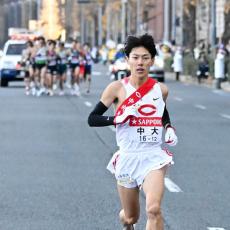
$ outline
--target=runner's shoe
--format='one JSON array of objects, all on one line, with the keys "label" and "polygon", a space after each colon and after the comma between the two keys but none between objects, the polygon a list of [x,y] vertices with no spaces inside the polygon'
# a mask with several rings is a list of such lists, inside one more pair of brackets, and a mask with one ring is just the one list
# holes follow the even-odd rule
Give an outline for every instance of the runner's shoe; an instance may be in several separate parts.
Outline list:
[{"label": "runner's shoe", "polygon": [[49,96],[53,96],[54,94],[53,90],[49,89],[51,90],[48,90],[47,95]]},{"label": "runner's shoe", "polygon": [[31,93],[34,97],[36,94],[36,88],[34,86],[31,90]]},{"label": "runner's shoe", "polygon": [[135,225],[125,225],[123,229],[124,230],[135,230]]},{"label": "runner's shoe", "polygon": [[30,95],[30,91],[28,90],[26,90],[25,93],[27,96]]},{"label": "runner's shoe", "polygon": [[53,84],[53,87],[52,87],[54,91],[57,90],[58,87],[57,84]]},{"label": "runner's shoe", "polygon": [[45,88],[43,87],[38,91],[37,92],[37,96],[39,97],[43,94],[45,93]]}]

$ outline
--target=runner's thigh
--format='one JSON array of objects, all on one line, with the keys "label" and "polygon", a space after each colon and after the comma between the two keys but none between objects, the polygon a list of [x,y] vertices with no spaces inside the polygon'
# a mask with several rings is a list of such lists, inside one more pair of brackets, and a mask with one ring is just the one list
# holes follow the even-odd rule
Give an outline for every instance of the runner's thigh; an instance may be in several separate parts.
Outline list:
[{"label": "runner's thigh", "polygon": [[156,170],[152,170],[146,177],[143,184],[143,190],[146,196],[146,205],[153,202],[158,202],[160,205],[163,196],[164,190],[164,179],[167,167],[164,167],[164,168]]},{"label": "runner's thigh", "polygon": [[122,186],[118,185],[117,184],[118,190],[118,191],[122,207],[124,210],[125,214],[127,218],[134,217],[139,217],[140,208],[139,201],[139,189],[137,188],[126,188]]}]

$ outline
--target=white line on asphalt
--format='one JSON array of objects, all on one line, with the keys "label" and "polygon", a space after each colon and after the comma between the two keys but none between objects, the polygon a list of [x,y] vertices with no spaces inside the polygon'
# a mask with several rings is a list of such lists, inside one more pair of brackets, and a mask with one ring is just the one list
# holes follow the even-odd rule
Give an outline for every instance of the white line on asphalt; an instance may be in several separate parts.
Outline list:
[{"label": "white line on asphalt", "polygon": [[171,192],[181,192],[183,191],[179,188],[180,187],[176,185],[173,181],[166,177],[165,176],[164,183],[166,188]]},{"label": "white line on asphalt", "polygon": [[209,227],[206,229],[211,230],[226,230],[224,228],[216,227]]},{"label": "white line on asphalt", "polygon": [[218,114],[222,117],[225,118],[230,119],[230,115],[226,114]]},{"label": "white line on asphalt", "polygon": [[225,95],[226,93],[224,91],[220,90],[213,90],[212,92],[219,95]]},{"label": "white line on asphalt", "polygon": [[93,71],[92,74],[93,75],[101,75],[102,73],[97,71]]},{"label": "white line on asphalt", "polygon": [[174,100],[179,101],[183,101],[183,99],[179,97],[174,97]]},{"label": "white line on asphalt", "polygon": [[88,101],[85,101],[84,104],[88,107],[92,107],[92,103]]},{"label": "white line on asphalt", "polygon": [[195,104],[194,107],[204,110],[206,109],[206,107],[202,105],[198,104]]},{"label": "white line on asphalt", "polygon": [[183,83],[184,86],[190,86],[190,84],[188,83]]},{"label": "white line on asphalt", "polygon": [[108,126],[108,128],[112,130],[114,132],[116,132],[116,128],[113,126]]}]

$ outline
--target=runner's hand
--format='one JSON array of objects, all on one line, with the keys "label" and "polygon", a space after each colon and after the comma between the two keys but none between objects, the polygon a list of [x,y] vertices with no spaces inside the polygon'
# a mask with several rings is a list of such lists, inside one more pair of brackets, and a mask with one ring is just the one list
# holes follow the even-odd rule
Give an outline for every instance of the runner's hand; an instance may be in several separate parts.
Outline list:
[{"label": "runner's hand", "polygon": [[178,139],[176,135],[175,130],[173,127],[169,127],[166,129],[165,138],[165,143],[166,143],[170,146],[174,146],[178,143]]},{"label": "runner's hand", "polygon": [[135,106],[130,106],[126,107],[126,108],[122,115],[116,116],[114,120],[114,124],[119,124],[127,122],[131,117],[134,117],[138,115],[137,107]]}]

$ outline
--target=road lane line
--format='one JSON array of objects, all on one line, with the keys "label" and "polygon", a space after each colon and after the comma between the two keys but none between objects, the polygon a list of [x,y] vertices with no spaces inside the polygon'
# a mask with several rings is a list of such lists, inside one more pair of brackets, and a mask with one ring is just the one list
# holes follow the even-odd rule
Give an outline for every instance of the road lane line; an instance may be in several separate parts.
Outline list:
[{"label": "road lane line", "polygon": [[220,90],[213,90],[212,92],[219,95],[225,95],[226,93],[224,91]]},{"label": "road lane line", "polygon": [[206,229],[211,230],[226,230],[224,228],[216,227],[209,227]]},{"label": "road lane line", "polygon": [[116,128],[113,126],[108,126],[108,128],[114,132],[116,132]]},{"label": "road lane line", "polygon": [[225,118],[230,119],[230,115],[226,114],[218,114],[222,117]]},{"label": "road lane line", "polygon": [[92,103],[88,101],[85,101],[84,104],[88,107],[92,107]]},{"label": "road lane line", "polygon": [[96,71],[92,71],[92,75],[96,75],[97,76],[103,74],[100,72]]},{"label": "road lane line", "polygon": [[188,83],[183,83],[184,86],[190,86],[190,84]]},{"label": "road lane line", "polygon": [[206,107],[202,105],[198,104],[195,104],[194,107],[204,110],[206,109]]},{"label": "road lane line", "polygon": [[183,192],[179,187],[178,185],[177,185],[171,180],[167,177],[165,177],[164,182],[166,188],[171,192]]},{"label": "road lane line", "polygon": [[183,99],[179,97],[174,97],[174,100],[179,101],[183,101]]}]

